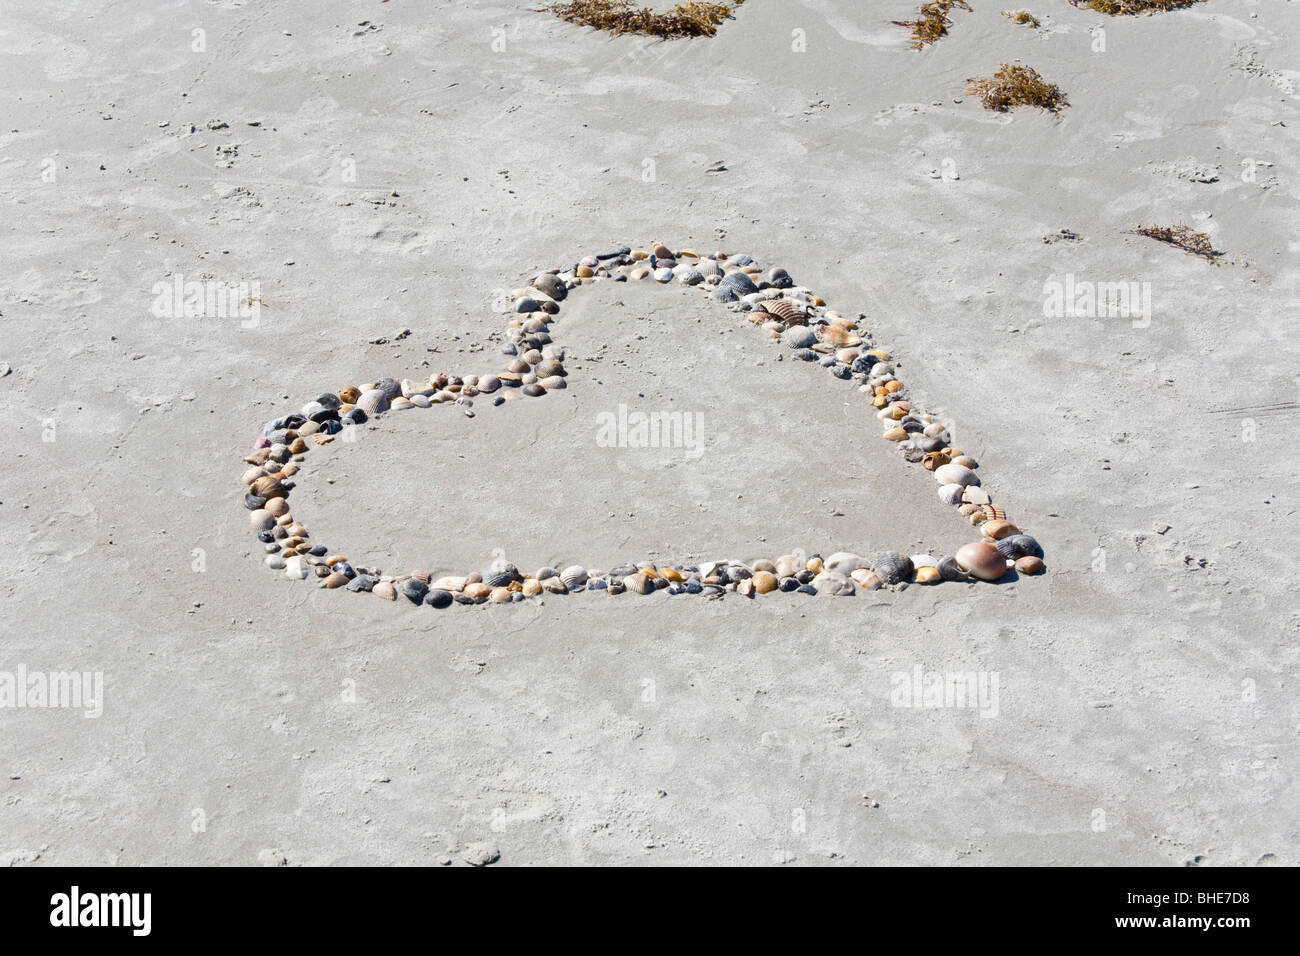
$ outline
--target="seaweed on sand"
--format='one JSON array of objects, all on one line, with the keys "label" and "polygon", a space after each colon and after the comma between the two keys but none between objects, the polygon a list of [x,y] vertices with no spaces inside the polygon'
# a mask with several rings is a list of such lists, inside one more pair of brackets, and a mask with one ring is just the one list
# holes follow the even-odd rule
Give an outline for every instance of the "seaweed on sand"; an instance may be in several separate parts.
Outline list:
[{"label": "seaweed on sand", "polygon": [[1040,21],[1031,13],[1025,10],[1009,11],[1003,10],[1002,15],[1008,18],[1017,24],[1026,25],[1031,28],[1037,28],[1041,26]]},{"label": "seaweed on sand", "polygon": [[912,32],[912,48],[918,50],[929,44],[934,43],[947,33],[947,26],[951,21],[947,14],[952,8],[959,7],[969,12],[973,10],[966,0],[931,0],[920,7],[918,19],[910,21],[890,21],[895,25],[909,27]]},{"label": "seaweed on sand", "polygon": [[1205,0],[1070,0],[1071,6],[1082,7],[1113,16],[1146,14],[1170,11],[1188,7]]},{"label": "seaweed on sand", "polygon": [[718,27],[745,0],[732,0],[726,3],[691,1],[677,4],[667,12],[658,12],[646,7],[636,8],[631,0],[569,0],[550,4],[534,12],[549,12],[569,23],[606,30],[616,35],[631,33],[655,36],[665,39],[714,36]]},{"label": "seaweed on sand", "polygon": [[1038,72],[1026,66],[1015,66],[1003,63],[993,77],[983,77],[972,79],[967,92],[978,96],[986,109],[1002,112],[1021,106],[1033,106],[1055,113],[1069,104],[1064,94],[1057,85],[1046,83]]},{"label": "seaweed on sand", "polygon": [[1160,226],[1139,226],[1135,231],[1136,233],[1179,248],[1189,254],[1199,256],[1213,263],[1224,254],[1214,249],[1208,234],[1194,231],[1184,223],[1172,227]]}]

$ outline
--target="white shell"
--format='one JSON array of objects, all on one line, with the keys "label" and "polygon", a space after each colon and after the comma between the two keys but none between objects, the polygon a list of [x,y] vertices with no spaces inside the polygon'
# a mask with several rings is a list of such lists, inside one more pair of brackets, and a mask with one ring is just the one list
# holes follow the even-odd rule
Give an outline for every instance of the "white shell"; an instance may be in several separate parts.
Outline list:
[{"label": "white shell", "polygon": [[295,555],[286,560],[285,574],[288,578],[301,580],[307,578],[310,573],[309,565],[299,556]]},{"label": "white shell", "polygon": [[585,583],[588,576],[586,569],[581,566],[574,565],[564,569],[559,576],[566,586],[572,588]]},{"label": "white shell", "polygon": [[845,552],[837,552],[824,559],[823,564],[825,572],[835,573],[846,575],[857,569],[871,566],[867,560],[856,554]]},{"label": "white shell", "polygon": [[382,390],[372,389],[362,393],[357,400],[356,406],[360,408],[368,415],[373,415],[388,410],[389,404],[387,396]]},{"label": "white shell", "polygon": [[941,486],[938,490],[938,497],[941,502],[948,505],[957,505],[961,503],[964,489],[961,484],[953,483],[949,483]]},{"label": "white shell", "polygon": [[928,567],[938,569],[939,563],[937,559],[927,554],[910,555],[910,560],[915,568]]},{"label": "white shell", "polygon": [[933,473],[936,480],[941,484],[958,484],[963,486],[978,484],[979,480],[974,471],[963,466],[951,464],[939,466]]}]

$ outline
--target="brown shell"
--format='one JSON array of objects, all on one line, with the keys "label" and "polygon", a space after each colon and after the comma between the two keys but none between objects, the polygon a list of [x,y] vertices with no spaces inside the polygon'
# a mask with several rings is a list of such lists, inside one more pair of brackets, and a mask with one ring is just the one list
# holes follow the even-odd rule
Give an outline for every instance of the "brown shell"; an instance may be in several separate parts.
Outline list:
[{"label": "brown shell", "polygon": [[256,496],[267,499],[283,497],[287,495],[287,491],[278,479],[269,476],[265,476],[254,481],[250,486],[251,493]]},{"label": "brown shell", "polygon": [[998,520],[1002,521],[1006,520],[1006,514],[1004,509],[999,506],[990,504],[980,506],[980,509],[988,520]]},{"label": "brown shell", "polygon": [[807,313],[794,302],[784,299],[762,300],[759,305],[764,312],[775,316],[792,325],[802,325],[807,323]]},{"label": "brown shell", "polygon": [[933,471],[941,466],[950,463],[950,455],[945,451],[934,451],[926,454],[922,460],[923,468],[929,471]]}]

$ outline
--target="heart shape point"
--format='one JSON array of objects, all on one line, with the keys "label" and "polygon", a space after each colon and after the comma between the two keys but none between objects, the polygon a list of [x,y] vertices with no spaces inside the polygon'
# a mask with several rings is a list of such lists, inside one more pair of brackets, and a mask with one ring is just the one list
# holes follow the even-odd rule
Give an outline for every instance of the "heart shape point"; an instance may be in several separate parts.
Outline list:
[{"label": "heart shape point", "polygon": [[[750,255],[703,254],[652,243],[647,251],[625,246],[541,273],[509,295],[509,341],[503,348],[504,369],[465,377],[439,372],[420,382],[389,377],[321,394],[298,411],[267,422],[248,457],[242,480],[251,527],[267,551],[266,563],[292,579],[317,579],[322,586],[444,608],[452,604],[511,603],[532,597],[586,590],[648,594],[661,590],[721,597],[729,592],[748,597],[779,592],[842,595],[889,586],[930,585],[950,581],[999,581],[1015,573],[1036,574],[1044,570],[1040,545],[1009,520],[977,475],[978,463],[953,445],[948,427],[912,404],[890,354],[874,346],[859,319],[846,318],[780,268],[763,269]],[[569,387],[564,352],[552,339],[564,300],[582,286],[608,282],[673,283],[697,288],[762,331],[797,360],[826,367],[834,381],[854,385],[883,427],[883,438],[922,474],[928,472],[938,483],[938,499],[982,531],[982,540],[966,543],[950,558],[882,552],[870,559],[851,553],[795,553],[749,563],[708,561],[697,564],[638,563],[602,571],[575,564],[527,574],[500,558],[484,571],[438,577],[419,570],[391,576],[358,564],[320,544],[292,515],[288,502],[301,462],[313,447],[353,439],[363,423],[385,419],[397,411],[451,405],[473,418],[474,399],[485,397],[493,408],[545,396]]]}]

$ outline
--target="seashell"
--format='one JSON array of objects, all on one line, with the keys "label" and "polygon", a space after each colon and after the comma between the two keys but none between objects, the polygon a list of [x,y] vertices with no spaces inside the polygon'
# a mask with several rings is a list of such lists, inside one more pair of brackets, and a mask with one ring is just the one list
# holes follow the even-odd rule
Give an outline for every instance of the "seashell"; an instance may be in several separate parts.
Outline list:
[{"label": "seashell", "polygon": [[817,361],[820,357],[818,353],[808,348],[800,348],[793,351],[793,357],[803,361]]},{"label": "seashell", "polygon": [[1008,555],[1014,559],[1028,555],[1042,557],[1042,549],[1038,542],[1032,536],[1022,533],[1018,533],[1007,537],[998,542],[999,551],[1005,542],[1008,547],[1014,547],[1019,553],[1014,555]]},{"label": "seashell", "polygon": [[1007,568],[1007,561],[990,541],[985,540],[964,545],[957,551],[955,558],[958,566],[978,579],[991,582],[999,579],[1005,575]]},{"label": "seashell", "polygon": [[750,581],[755,592],[761,594],[769,593],[776,590],[779,586],[779,580],[776,574],[763,570],[755,572]]},{"label": "seashell", "polygon": [[354,386],[346,386],[338,391],[338,396],[341,402],[347,404],[355,404],[359,398],[361,394],[360,390]]},{"label": "seashell", "polygon": [[547,390],[540,384],[533,382],[522,387],[521,392],[530,397],[540,397],[545,395]]},{"label": "seashell", "polygon": [[820,555],[812,555],[805,563],[805,570],[815,575],[822,572],[824,568],[823,562]]},{"label": "seashell", "polygon": [[938,569],[944,581],[961,581],[969,579],[966,572],[959,566],[954,557],[946,557],[939,562]]},{"label": "seashell", "polygon": [[953,483],[940,486],[938,493],[939,500],[946,505],[957,505],[962,502],[963,486]]},{"label": "seashell", "polygon": [[775,573],[782,578],[791,577],[799,571],[803,569],[803,561],[795,555],[783,555],[776,560],[775,565]]},{"label": "seashell", "polygon": [[686,576],[680,571],[674,568],[663,568],[658,573],[666,580],[673,583],[680,583],[686,580]]},{"label": "seashell", "polygon": [[985,521],[981,526],[982,532],[989,538],[996,540],[1015,534],[1019,534],[1019,529],[1013,524],[1003,519],[991,519]]},{"label": "seashell", "polygon": [[737,271],[724,276],[718,284],[718,290],[727,289],[734,291],[736,297],[747,295],[758,292],[758,288],[749,275],[742,271]]},{"label": "seashell", "polygon": [[841,596],[854,594],[854,586],[850,578],[845,575],[828,571],[823,571],[815,576],[810,583],[817,593],[829,596]]},{"label": "seashell", "polygon": [[887,441],[902,441],[908,437],[906,430],[900,427],[893,427],[886,431],[883,436]]},{"label": "seashell", "polygon": [[250,525],[254,531],[270,530],[276,525],[275,516],[265,509],[260,508],[249,512]]},{"label": "seashell", "polygon": [[388,396],[381,389],[371,389],[361,394],[356,401],[356,407],[361,409],[366,415],[371,416],[387,411],[390,406]]},{"label": "seashell", "polygon": [[286,560],[285,575],[291,579],[304,580],[310,575],[310,567],[301,556],[295,555],[290,557]]},{"label": "seashell", "polygon": [[508,562],[495,563],[488,571],[483,574],[483,582],[492,587],[505,586],[512,581],[521,580],[522,576],[515,565]]},{"label": "seashell", "polygon": [[488,598],[489,602],[499,604],[512,602],[513,598],[513,594],[509,588],[505,587],[494,587],[490,592]]},{"label": "seashell", "polygon": [[372,587],[371,592],[378,597],[392,601],[396,600],[397,593],[394,585],[390,582],[381,580]]},{"label": "seashell", "polygon": [[954,452],[954,456],[953,463],[972,469],[978,468],[978,463],[974,458]]},{"label": "seashell", "polygon": [[564,374],[564,367],[562,362],[558,358],[552,357],[546,357],[539,362],[534,370],[538,376],[543,378],[552,376],[556,376]]},{"label": "seashell", "polygon": [[491,393],[497,391],[501,386],[501,381],[496,375],[485,375],[479,381],[477,386],[479,390],[484,393]]},{"label": "seashell", "polygon": [[768,299],[760,302],[760,307],[764,312],[777,317],[791,325],[804,325],[807,321],[807,312],[797,303],[787,299]]},{"label": "seashell", "polygon": [[910,558],[894,552],[882,552],[877,555],[873,567],[876,574],[887,584],[895,585],[909,578],[913,571],[913,566]]},{"label": "seashell", "polygon": [[567,586],[561,578],[557,576],[542,580],[541,585],[543,590],[552,593],[563,594],[567,594],[569,590]]},{"label": "seashell", "polygon": [[1041,574],[1046,568],[1042,559],[1033,555],[1027,555],[1018,559],[1015,563],[1015,567],[1018,572],[1031,575]]},{"label": "seashell", "polygon": [[428,583],[412,577],[401,582],[397,589],[414,604],[418,605],[422,603],[429,589]]},{"label": "seashell", "polygon": [[537,384],[547,391],[567,389],[566,379],[562,376],[558,375],[554,375],[539,379]]},{"label": "seashell", "polygon": [[974,484],[979,484],[979,480],[974,471],[963,466],[949,463],[936,468],[933,473],[936,480],[943,484],[959,484],[963,486]]},{"label": "seashell", "polygon": [[847,575],[860,568],[870,567],[870,563],[860,555],[846,552],[837,552],[824,559],[824,567],[826,571]]},{"label": "seashell", "polygon": [[527,578],[522,583],[522,593],[526,596],[536,596],[542,592],[542,582],[534,578]]},{"label": "seashell", "polygon": [[1003,508],[999,506],[991,504],[984,504],[980,506],[980,510],[986,519],[1003,521],[1006,520],[1006,514]]},{"label": "seashell", "polygon": [[483,581],[466,583],[462,593],[478,602],[485,600],[491,592],[492,588]]},{"label": "seashell", "polygon": [[556,274],[544,273],[534,279],[533,287],[553,300],[562,301],[568,293],[563,281]]},{"label": "seashell", "polygon": [[912,581],[917,584],[924,585],[930,585],[939,583],[943,578],[937,567],[923,566],[915,569]]},{"label": "seashell", "polygon": [[566,568],[560,572],[559,577],[564,584],[570,588],[574,588],[586,583],[588,575],[586,569],[578,565],[574,565]]},{"label": "seashell", "polygon": [[327,574],[322,581],[321,586],[326,589],[336,589],[347,584],[350,579],[344,574],[338,571]]},{"label": "seashell", "polygon": [[622,578],[622,582],[627,589],[639,594],[646,594],[651,592],[654,588],[650,578],[643,572],[638,572]]},{"label": "seashell", "polygon": [[278,498],[286,496],[288,491],[279,480],[268,475],[254,481],[250,486],[250,493],[264,499]]},{"label": "seashell", "polygon": [[680,284],[691,286],[697,285],[703,282],[705,278],[703,272],[696,268],[688,266],[678,266],[675,273]]},{"label": "seashell", "polygon": [[468,578],[463,576],[444,576],[431,583],[431,588],[446,590],[456,592],[463,591],[468,582]]},{"label": "seashell", "polygon": [[987,491],[983,488],[979,486],[970,486],[964,489],[962,500],[967,503],[978,505],[989,504],[991,500]]},{"label": "seashell", "polygon": [[975,512],[980,510],[979,506],[971,504],[963,504],[959,509],[959,513],[965,516],[969,516]]},{"label": "seashell", "polygon": [[914,568],[928,567],[938,569],[940,562],[929,554],[919,554],[911,556],[911,560]]},{"label": "seashell", "polygon": [[817,340],[816,334],[812,329],[805,326],[792,326],[780,335],[783,344],[792,349],[803,349],[815,344]]},{"label": "seashell", "polygon": [[832,324],[821,327],[821,341],[838,348],[860,345],[862,340],[852,329],[839,325]]},{"label": "seashell", "polygon": [[[929,471],[934,471],[943,466],[948,464],[950,460],[950,456],[945,452],[941,451],[932,451],[925,454],[921,461],[923,468]],[[943,487],[950,487],[950,485],[946,485]]]},{"label": "seashell", "polygon": [[883,582],[875,572],[867,568],[860,568],[851,572],[850,577],[860,586],[868,590],[878,590],[883,586]]}]

